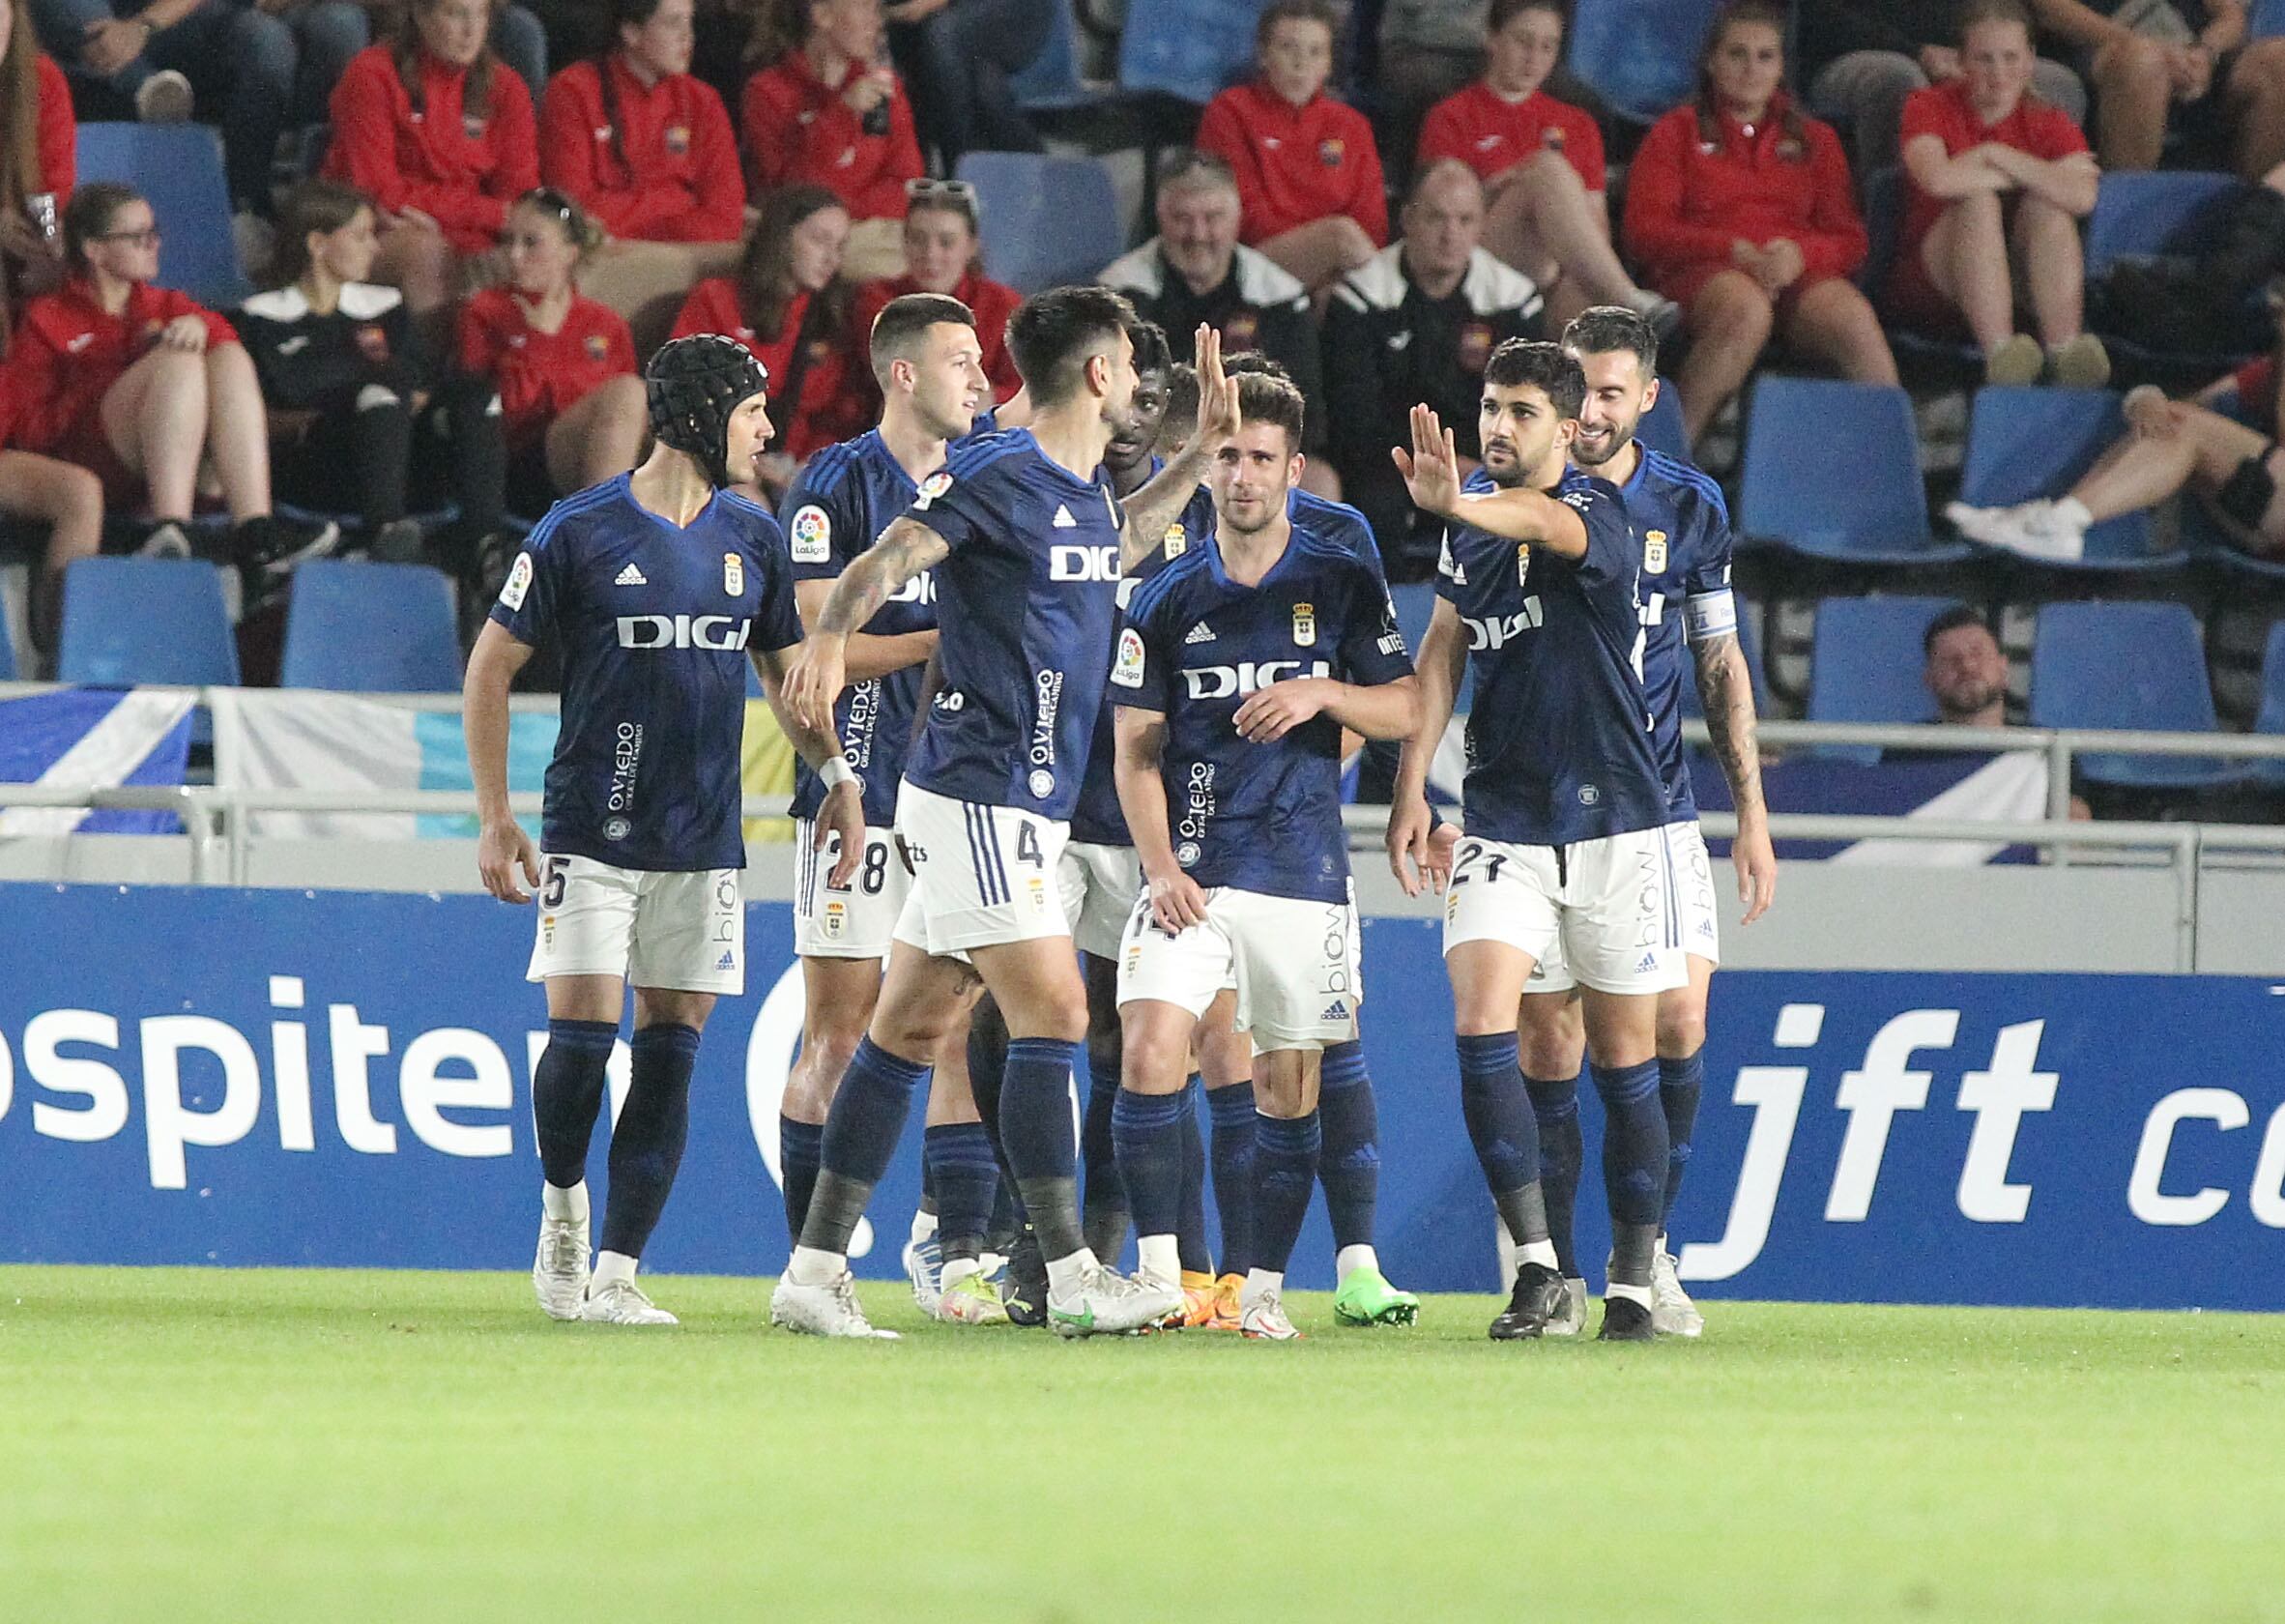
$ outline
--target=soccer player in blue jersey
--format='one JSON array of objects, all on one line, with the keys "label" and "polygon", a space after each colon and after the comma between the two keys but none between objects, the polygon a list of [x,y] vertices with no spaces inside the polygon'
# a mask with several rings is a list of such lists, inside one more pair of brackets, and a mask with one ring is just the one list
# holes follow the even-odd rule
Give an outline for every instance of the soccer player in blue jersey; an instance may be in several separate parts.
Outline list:
[{"label": "soccer player in blue jersey", "polygon": [[820,1335],[871,1336],[845,1265],[849,1235],[894,1148],[910,1098],[979,975],[1012,1034],[998,1115],[1002,1147],[1046,1262],[1048,1319],[1064,1335],[1141,1329],[1180,1309],[1181,1293],[1115,1273],[1084,1244],[1067,1096],[1073,1061],[1086,1027],[1085,997],[1057,886],[1058,866],[1112,655],[1116,588],[1123,569],[1155,544],[1196,483],[1206,451],[1235,426],[1234,388],[1221,376],[1218,336],[1201,329],[1200,424],[1192,446],[1123,507],[1097,478],[1105,448],[1131,410],[1133,307],[1102,288],[1065,287],[1033,296],[1011,318],[1008,340],[1035,409],[1030,428],[974,439],[922,484],[913,508],[840,576],[789,680],[788,698],[809,726],[825,726],[844,682],[846,641],[904,580],[932,567],[938,589],[943,684],[908,762],[897,826],[916,871],[874,1016],[827,1116],[821,1180],[772,1313],[780,1321]]},{"label": "soccer player in blue jersey", "polygon": [[1615,1239],[1601,1336],[1617,1341],[1652,1336],[1653,1270],[1668,1148],[1655,1055],[1658,996],[1685,981],[1676,887],[1664,828],[1669,817],[1641,669],[1640,552],[1616,487],[1568,465],[1586,388],[1578,363],[1554,344],[1509,340],[1488,362],[1480,419],[1482,468],[1463,484],[1453,438],[1425,407],[1414,413],[1412,449],[1394,453],[1418,507],[1448,521],[1436,607],[1420,654],[1423,724],[1403,752],[1389,829],[1390,856],[1409,889],[1432,843],[1425,776],[1464,670],[1474,678],[1462,830],[1446,888],[1445,961],[1453,987],[1463,1115],[1501,1218],[1520,1255],[1510,1303],[1490,1327],[1494,1339],[1536,1337],[1563,1311],[1566,1295],[1547,1228],[1537,1124],[1519,1061],[1518,1010],[1534,966],[1557,945],[1580,989],[1589,1063],[1607,1116],[1604,1165]]},{"label": "soccer player in blue jersey", "polygon": [[1317,1178],[1319,1055],[1328,1045],[1352,1039],[1363,994],[1340,794],[1343,729],[1390,740],[1408,736],[1418,721],[1416,683],[1379,573],[1355,552],[1288,519],[1287,490],[1300,474],[1305,403],[1291,383],[1253,372],[1238,377],[1241,427],[1215,449],[1211,477],[1217,526],[1133,594],[1112,677],[1117,709],[1117,784],[1150,900],[1128,920],[1118,976],[1128,1059],[1115,1117],[1118,1165],[1140,1231],[1144,1278],[1173,1281],[1172,1210],[1180,1180],[1178,1105],[1200,1019],[1228,992],[1254,1053],[1257,1128],[1253,1246],[1239,1309],[1246,1336],[1282,1341],[1298,1335],[1281,1303],[1285,1270]]},{"label": "soccer player in blue jersey", "polygon": [[[748,658],[773,696],[799,627],[783,538],[770,515],[726,487],[753,478],[755,458],[769,438],[766,372],[738,343],[700,334],[662,347],[646,372],[655,448],[638,469],[559,502],[531,533],[471,653],[464,695],[466,736],[481,821],[477,863],[488,891],[520,906],[539,895],[537,937],[527,977],[545,984],[550,1036],[535,1073],[533,1110],[543,1172],[541,1227],[533,1276],[541,1307],[553,1318],[647,1326],[677,1322],[636,1285],[637,1262],[664,1206],[686,1140],[688,1088],[702,1030],[717,997],[744,988],[739,766]],[[562,729],[546,776],[541,844],[536,849],[509,813],[506,768],[510,681],[542,643],[563,656]],[[819,728],[784,717],[793,744],[826,784],[816,825],[842,839],[835,879],[846,883],[862,854],[863,808],[828,717]],[[586,1161],[629,981],[636,1004],[629,1088],[610,1138],[608,1196],[598,1253],[591,1272]]]},{"label": "soccer player in blue jersey", "polygon": [[[1699,1336],[1704,1320],[1681,1284],[1666,1234],[1689,1157],[1702,1088],[1708,989],[1721,948],[1715,888],[1680,737],[1686,647],[1718,759],[1729,784],[1740,826],[1731,853],[1746,924],[1758,918],[1773,899],[1777,867],[1761,791],[1751,679],[1737,635],[1736,608],[1730,586],[1731,536],[1725,501],[1717,483],[1696,467],[1639,445],[1635,430],[1659,392],[1656,334],[1636,311],[1607,306],[1586,310],[1566,328],[1561,343],[1580,364],[1588,387],[1571,459],[1617,486],[1641,554],[1644,684],[1670,817],[1667,829],[1689,980],[1660,999],[1657,1030],[1660,1098],[1667,1122],[1669,1148],[1654,1273],[1653,1325],[1659,1334]],[[1567,1293],[1566,1313],[1547,1326],[1548,1334],[1576,1335],[1584,1327],[1586,1288],[1573,1249],[1573,1216],[1583,1153],[1577,1107],[1584,1038],[1575,983],[1557,943],[1535,968],[1519,1024],[1523,1072],[1540,1128],[1547,1217]]]},{"label": "soccer player in blue jersey", "polygon": [[[836,731],[863,789],[867,842],[854,877],[843,887],[830,883],[831,842],[818,847],[813,824],[824,791],[805,767],[797,772],[792,811],[797,821],[795,931],[806,995],[801,1051],[789,1079],[780,1123],[780,1164],[789,1235],[798,1238],[821,1164],[824,1122],[843,1073],[868,1024],[910,878],[892,840],[897,793],[927,661],[937,645],[934,582],[925,570],[899,587],[848,644],[848,685],[836,710]],[[813,455],[780,506],[803,623],[813,624],[839,575],[915,499],[919,482],[940,470],[989,392],[972,314],[963,303],[940,295],[913,294],[891,301],[881,310],[868,336],[871,363],[883,399],[879,427]],[[987,1214],[999,1179],[988,1137],[976,1119],[967,1081],[965,1044],[950,1041],[932,1083],[927,1129],[932,1189],[959,1214],[977,1204]],[[915,1294],[925,1311],[965,1323],[1003,1319],[998,1296],[980,1281],[958,1280],[947,1298],[934,1270],[915,1274]],[[930,1211],[918,1222],[924,1241],[936,1216]],[[908,1262],[934,1250],[908,1246]]]}]

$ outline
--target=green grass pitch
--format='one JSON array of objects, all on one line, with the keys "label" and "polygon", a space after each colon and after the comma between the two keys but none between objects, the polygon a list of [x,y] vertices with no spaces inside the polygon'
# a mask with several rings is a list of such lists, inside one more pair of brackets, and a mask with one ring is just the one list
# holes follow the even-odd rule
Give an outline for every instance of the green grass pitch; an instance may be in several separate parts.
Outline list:
[{"label": "green grass pitch", "polygon": [[1705,1340],[1642,1348],[1487,1342],[1490,1298],[1432,1297],[1415,1330],[1341,1331],[1321,1295],[1295,1302],[1308,1341],[1285,1347],[1199,1335],[1063,1345],[1041,1333],[924,1326],[900,1288],[867,1287],[868,1306],[907,1341],[855,1347],[797,1340],[766,1325],[766,1282],[661,1277],[653,1291],[685,1324],[659,1334],[544,1322],[522,1278],[495,1274],[0,1268],[0,1621],[680,1620],[1586,1619],[2285,1621],[2285,1317],[2005,1312],[1711,1303]]}]

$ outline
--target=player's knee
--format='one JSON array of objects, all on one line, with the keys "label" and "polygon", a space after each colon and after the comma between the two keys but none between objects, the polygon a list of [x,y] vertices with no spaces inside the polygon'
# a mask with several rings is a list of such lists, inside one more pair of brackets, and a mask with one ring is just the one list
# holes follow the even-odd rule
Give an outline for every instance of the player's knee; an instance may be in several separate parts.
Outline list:
[{"label": "player's knee", "polygon": [[1657,1051],[1661,1058],[1676,1059],[1684,1058],[1702,1050],[1706,1037],[1705,1009],[1694,1000],[1685,1001],[1670,995],[1662,1000],[1658,1017],[1656,1039]]},{"label": "player's knee", "polygon": [[1519,1058],[1521,1069],[1527,1078],[1552,1080],[1576,1076],[1583,1059],[1583,1039],[1576,1031],[1564,1025],[1535,1027],[1527,1025],[1519,1030]]}]

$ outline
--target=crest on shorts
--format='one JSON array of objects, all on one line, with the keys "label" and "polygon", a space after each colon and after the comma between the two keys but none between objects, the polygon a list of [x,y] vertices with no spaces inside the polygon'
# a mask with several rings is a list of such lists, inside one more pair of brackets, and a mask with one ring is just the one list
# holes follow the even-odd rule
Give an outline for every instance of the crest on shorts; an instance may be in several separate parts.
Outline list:
[{"label": "crest on shorts", "polygon": [[357,328],[354,336],[357,347],[368,362],[377,366],[386,366],[390,362],[390,349],[386,330],[378,324],[364,324]]},{"label": "crest on shorts", "polygon": [[823,927],[827,938],[840,938],[846,923],[847,904],[837,899],[827,901],[824,913]]},{"label": "crest on shorts", "polygon": [[1345,155],[1345,144],[1339,136],[1329,136],[1319,142],[1317,152],[1321,164],[1328,168],[1339,167]]},{"label": "crest on shorts", "polygon": [[1647,573],[1660,573],[1665,570],[1668,561],[1667,532],[1652,528],[1645,533],[1644,568]]},{"label": "crest on shorts", "polygon": [[668,127],[664,133],[664,144],[669,153],[678,156],[687,155],[690,148],[691,132],[687,126],[677,125]]},{"label": "crest on shorts", "polygon": [[1232,312],[1224,319],[1221,328],[1226,348],[1232,350],[1251,349],[1254,345],[1258,334],[1259,319],[1258,312],[1250,309],[1239,309]]},{"label": "crest on shorts", "polygon": [[584,341],[584,347],[588,356],[594,361],[600,362],[607,359],[609,346],[606,338],[601,333],[588,334]]},{"label": "crest on shorts", "polygon": [[1178,519],[1168,526],[1163,537],[1163,555],[1166,560],[1171,561],[1180,556],[1186,551],[1188,543],[1186,528]]},{"label": "crest on shorts", "polygon": [[734,597],[742,596],[744,592],[744,578],[742,558],[738,553],[730,552],[723,554],[724,566],[724,590],[727,594]]},{"label": "crest on shorts", "polygon": [[1490,323],[1471,321],[1462,327],[1458,337],[1457,356],[1462,368],[1471,373],[1481,373],[1488,362],[1492,348],[1493,333]]},{"label": "crest on shorts", "polygon": [[821,564],[829,560],[831,527],[829,517],[821,507],[812,504],[803,506],[794,515],[790,532],[790,555],[795,563]]},{"label": "crest on shorts", "polygon": [[1296,646],[1307,647],[1313,646],[1316,640],[1316,626],[1313,603],[1301,602],[1292,607],[1292,636]]}]

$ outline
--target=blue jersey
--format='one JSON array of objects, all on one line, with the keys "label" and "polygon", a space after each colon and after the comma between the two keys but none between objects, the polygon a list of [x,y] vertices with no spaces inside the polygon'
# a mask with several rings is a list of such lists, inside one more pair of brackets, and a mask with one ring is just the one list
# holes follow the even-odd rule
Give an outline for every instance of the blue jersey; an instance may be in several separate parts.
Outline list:
[{"label": "blue jersey", "polygon": [[[1588,552],[1576,562],[1464,526],[1447,531],[1436,590],[1457,608],[1467,642],[1475,693],[1468,722],[1463,811],[1465,833],[1514,844],[1556,846],[1659,826],[1669,821],[1664,784],[1658,768],[1640,666],[1639,553],[1618,490],[1608,482],[1569,467],[1552,495],[1576,508],[1587,531]],[[1466,483],[1470,492],[1499,488],[1480,470]]]},{"label": "blue jersey", "polygon": [[[917,488],[876,431],[817,451],[780,507],[795,580],[834,580],[912,503]],[[847,760],[862,781],[866,824],[880,828],[893,824],[897,791],[911,740],[924,669],[924,661],[887,675],[851,683],[836,704],[835,721]],[[931,572],[925,571],[899,586],[860,630],[872,635],[894,635],[931,629],[936,625],[935,586]],[[824,798],[824,784],[805,763],[797,765],[791,811],[795,817],[815,818]]]},{"label": "blue jersey", "polygon": [[[1347,504],[1326,500],[1295,486],[1288,491],[1287,515],[1290,522],[1358,557],[1385,583],[1385,572],[1373,531],[1363,513]],[[1217,518],[1210,490],[1202,484],[1166,535],[1166,544],[1175,552],[1216,534]]]},{"label": "blue jersey", "polygon": [[1282,680],[1316,676],[1375,686],[1412,674],[1384,584],[1350,549],[1296,526],[1282,556],[1257,587],[1231,582],[1211,534],[1168,565],[1133,595],[1112,678],[1115,705],[1164,713],[1168,730],[1162,770],[1176,858],[1198,884],[1304,900],[1346,902],[1349,871],[1341,810],[1341,727],[1322,713],[1271,743],[1250,743],[1236,733],[1231,717],[1250,695]]},{"label": "blue jersey", "polygon": [[920,487],[910,515],[943,538],[949,554],[936,569],[942,682],[906,770],[910,781],[947,798],[1022,809],[1052,820],[1067,821],[1077,800],[1112,653],[1120,568],[1120,510],[1107,483],[1072,475],[1044,454],[1027,429],[966,441]]},{"label": "blue jersey", "polygon": [[1653,744],[1672,821],[1695,820],[1697,813],[1682,744],[1681,710],[1686,673],[1686,643],[1735,633],[1736,614],[1730,585],[1732,540],[1725,502],[1717,482],[1694,466],[1643,447],[1634,473],[1619,490],[1630,526],[1640,548],[1644,690],[1653,723]]},{"label": "blue jersey", "polygon": [[522,643],[556,647],[564,666],[560,737],[545,777],[542,848],[549,854],[580,856],[622,868],[682,872],[742,867],[740,759],[749,647],[779,651],[801,637],[783,536],[768,512],[734,493],[720,490],[689,527],[680,529],[636,503],[623,475],[559,502],[531,532],[490,616]]}]

